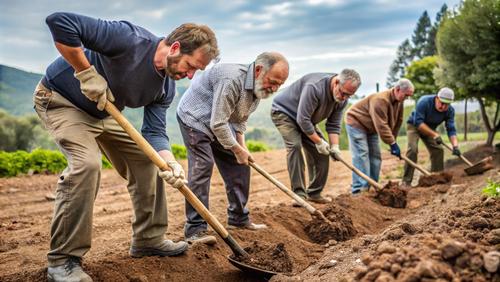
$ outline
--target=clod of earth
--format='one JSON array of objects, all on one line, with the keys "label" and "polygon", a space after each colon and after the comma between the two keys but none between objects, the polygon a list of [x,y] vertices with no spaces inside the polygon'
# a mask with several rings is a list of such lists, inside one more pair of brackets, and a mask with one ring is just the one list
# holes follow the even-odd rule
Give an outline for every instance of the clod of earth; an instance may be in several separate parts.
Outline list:
[{"label": "clod of earth", "polygon": [[329,222],[317,217],[313,217],[312,221],[305,226],[305,231],[312,241],[317,243],[324,244],[328,243],[330,240],[343,241],[353,238],[357,233],[357,232],[349,215],[335,203],[331,203],[326,209],[321,212],[328,218]]},{"label": "clod of earth", "polygon": [[379,190],[375,196],[375,198],[379,201],[381,205],[386,206],[397,208],[405,208],[407,204],[407,191],[400,189],[397,183],[391,181],[385,185],[383,189]]},{"label": "clod of earth", "polygon": [[293,264],[291,259],[283,243],[273,244],[268,244],[260,242],[254,241],[251,246],[243,248],[250,256],[246,257],[242,257],[231,255],[231,258],[239,261],[246,264],[262,269],[275,272],[282,273],[291,273],[293,269]]},{"label": "clod of earth", "polygon": [[434,185],[439,184],[443,184],[448,183],[452,180],[453,176],[451,173],[446,172],[442,172],[440,173],[436,173],[429,176],[420,176],[418,186],[425,187],[433,186]]}]

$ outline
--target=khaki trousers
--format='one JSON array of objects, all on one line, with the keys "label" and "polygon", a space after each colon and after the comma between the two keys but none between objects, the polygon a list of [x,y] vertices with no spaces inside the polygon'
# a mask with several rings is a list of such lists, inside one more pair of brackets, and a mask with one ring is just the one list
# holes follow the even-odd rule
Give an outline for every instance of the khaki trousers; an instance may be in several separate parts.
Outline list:
[{"label": "khaki trousers", "polygon": [[93,207],[100,184],[101,172],[101,151],[108,158],[120,175],[128,181],[128,190],[132,201],[134,216],[132,223],[132,245],[140,247],[156,245],[164,240],[164,234],[167,228],[167,216],[166,197],[163,180],[158,176],[158,169],[146,156],[113,118],[109,117],[102,120],[94,118],[76,107],[57,92],[48,89],[39,82],[34,93],[34,102],[36,112],[68,161],[68,165],[59,178],[56,191],[55,208],[51,228],[50,250],[48,254],[49,267],[63,264],[69,256],[82,257],[90,248],[91,242]]},{"label": "khaki trousers", "polygon": [[[444,168],[444,152],[442,146],[436,143],[436,141],[432,138],[419,133],[417,128],[411,124],[407,124],[407,135],[408,149],[407,147],[406,157],[415,162],[417,162],[418,150],[418,142],[421,138],[429,152],[431,161],[431,172],[441,172]],[[403,181],[409,184],[412,182],[414,172],[414,168],[405,162],[404,168],[404,172]]]}]

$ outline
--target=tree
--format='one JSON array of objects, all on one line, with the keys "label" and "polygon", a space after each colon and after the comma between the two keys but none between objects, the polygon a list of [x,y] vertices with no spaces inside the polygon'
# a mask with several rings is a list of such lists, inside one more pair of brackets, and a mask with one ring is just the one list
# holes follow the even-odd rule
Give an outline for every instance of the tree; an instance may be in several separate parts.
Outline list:
[{"label": "tree", "polygon": [[405,75],[405,69],[410,63],[413,59],[412,51],[412,47],[408,39],[402,42],[397,51],[396,58],[391,65],[389,71],[389,75],[387,79],[387,83],[386,84],[388,88],[392,87],[399,79]]},{"label": "tree", "polygon": [[[464,0],[456,12],[445,16],[438,30],[436,41],[438,53],[441,59],[435,76],[439,83],[448,85],[454,88],[457,98],[475,98],[479,103],[484,124],[488,133],[487,144],[492,145],[496,133],[500,128],[499,112],[500,108],[500,24],[500,0]],[[486,110],[486,106],[496,103],[496,110],[491,120]]]},{"label": "tree", "polygon": [[448,7],[444,3],[440,10],[436,15],[435,21],[431,28],[430,29],[428,35],[427,42],[424,48],[423,53],[424,56],[433,56],[437,54],[437,50],[435,44],[435,39],[437,32],[438,29],[442,19],[447,12]]},{"label": "tree", "polygon": [[413,51],[412,56],[420,59],[424,57],[424,51],[426,47],[428,42],[429,32],[431,29],[431,21],[426,10],[420,17],[415,28],[414,32],[412,36]]},{"label": "tree", "polygon": [[438,65],[438,60],[437,56],[431,56],[412,62],[407,68],[405,77],[412,81],[415,87],[415,91],[412,99],[418,100],[422,95],[433,94],[437,93],[438,87],[435,82],[433,74],[434,70]]}]

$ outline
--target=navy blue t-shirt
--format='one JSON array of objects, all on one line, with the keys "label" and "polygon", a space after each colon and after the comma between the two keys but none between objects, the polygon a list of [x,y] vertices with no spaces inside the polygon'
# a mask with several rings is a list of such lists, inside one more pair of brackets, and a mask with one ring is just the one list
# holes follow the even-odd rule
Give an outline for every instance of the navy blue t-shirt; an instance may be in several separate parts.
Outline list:
[{"label": "navy blue t-shirt", "polygon": [[444,121],[448,136],[456,136],[456,131],[454,119],[455,113],[454,109],[450,104],[446,112],[440,112],[436,110],[435,105],[435,99],[436,95],[426,95],[421,97],[420,97],[413,112],[411,113],[407,122],[413,125],[417,128],[423,123],[424,123],[434,130]]},{"label": "navy blue t-shirt", "polygon": [[[55,13],[47,17],[46,21],[52,34],[54,41],[73,47],[84,46],[85,54],[89,61],[106,80],[115,98],[115,106],[121,111],[125,106],[131,108],[144,107],[142,134],[157,151],[166,149],[170,150],[169,140],[166,131],[166,111],[175,96],[175,81],[169,78],[155,68],[153,60],[156,50],[162,39],[154,35],[145,29],[125,21],[107,21],[70,13]],[[45,86],[59,93],[79,108],[95,118],[102,119],[109,115],[105,111],[98,111],[96,103],[89,100],[81,93],[80,83],[74,76],[74,69],[60,56],[52,63],[48,67],[42,82]]]}]

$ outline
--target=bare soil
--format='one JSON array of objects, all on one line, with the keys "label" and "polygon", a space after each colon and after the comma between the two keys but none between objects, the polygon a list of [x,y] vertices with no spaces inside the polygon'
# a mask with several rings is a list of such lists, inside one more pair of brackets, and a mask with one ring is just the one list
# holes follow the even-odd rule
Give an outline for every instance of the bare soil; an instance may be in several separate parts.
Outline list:
[{"label": "bare soil", "polygon": [[248,257],[244,257],[233,255],[232,254],[232,258],[249,265],[262,269],[274,272],[283,273],[291,273],[293,269],[293,263],[283,243],[273,244],[267,244],[264,242],[260,242],[254,241],[251,246],[246,247],[245,250],[249,255]]},{"label": "bare soil", "polygon": [[397,208],[405,208],[407,204],[407,191],[400,189],[398,183],[394,181],[389,181],[384,187],[383,189],[377,192],[375,197],[382,205]]},{"label": "bare soil", "polygon": [[[404,254],[405,261],[398,262],[400,269],[394,273],[407,273],[418,266],[420,280],[427,275],[442,277],[458,277],[470,272],[486,281],[498,279],[498,272],[493,274],[486,270],[484,256],[493,251],[499,251],[498,200],[482,199],[479,192],[489,177],[499,182],[500,176],[498,157],[495,168],[482,175],[466,176],[463,171],[465,164],[455,163],[448,167],[454,178],[450,183],[408,190],[406,208],[394,208],[381,205],[374,191],[355,197],[350,196],[351,171],[338,162],[331,163],[328,183],[323,194],[336,198],[331,205],[314,205],[339,227],[331,239],[313,240],[305,229],[314,220],[305,209],[292,207],[292,200],[258,173],[252,173],[251,190],[249,205],[252,220],[257,223],[266,223],[269,228],[265,230],[230,230],[233,237],[245,248],[252,247],[255,242],[286,252],[291,263],[291,270],[272,278],[277,281],[283,280],[334,281],[359,279],[364,281],[392,275],[392,279],[400,280],[391,270],[387,271],[386,252],[381,252],[383,241],[396,249],[389,249],[389,255]],[[131,233],[132,209],[125,182],[111,169],[102,172],[101,188],[95,201],[92,249],[84,256],[84,269],[97,281],[259,281],[259,278],[245,274],[229,263],[226,257],[232,253],[220,238],[215,246],[199,244],[192,245],[186,254],[176,257],[150,257],[135,259],[128,256]],[[53,194],[58,175],[32,175],[0,180],[0,281],[46,281],[46,256],[49,246],[50,223],[53,211]],[[173,188],[167,187],[169,227],[165,237],[176,240],[182,239],[184,220],[184,197]],[[289,185],[284,150],[255,154],[256,162],[284,184]],[[215,170],[211,186],[210,211],[225,225],[227,200],[221,176]],[[394,168],[401,165],[398,160],[384,153],[381,179],[393,178]],[[445,259],[442,254],[449,239],[465,245],[464,251],[452,258]],[[441,269],[429,272],[433,265]],[[418,159],[424,159],[426,152],[422,152]],[[464,254],[469,254],[468,258],[457,259]],[[366,267],[367,271],[362,275],[363,270],[356,267]],[[484,265],[479,267],[478,256]],[[436,251],[442,252],[440,259]],[[370,262],[381,262],[372,266]],[[349,159],[347,152],[343,158]]]},{"label": "bare soil", "polygon": [[437,184],[444,184],[448,183],[452,180],[453,176],[453,174],[449,172],[443,172],[439,173],[434,173],[429,176],[420,176],[418,186],[425,187],[433,186]]}]

